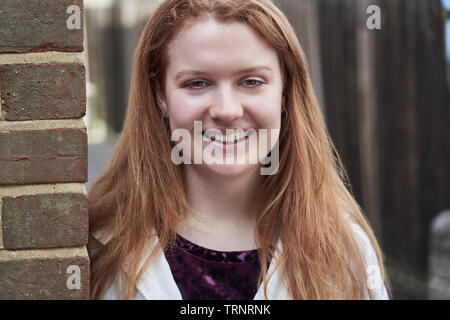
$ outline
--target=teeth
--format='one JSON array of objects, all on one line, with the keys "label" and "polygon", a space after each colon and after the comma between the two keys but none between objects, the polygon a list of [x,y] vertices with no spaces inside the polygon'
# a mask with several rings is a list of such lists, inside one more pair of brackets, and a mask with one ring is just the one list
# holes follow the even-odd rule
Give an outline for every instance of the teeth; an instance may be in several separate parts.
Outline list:
[{"label": "teeth", "polygon": [[250,129],[245,132],[243,131],[245,130],[237,130],[234,132],[230,134],[221,134],[223,133],[217,131],[211,130],[209,132],[207,131],[203,134],[206,141],[217,141],[223,143],[233,143],[236,141],[240,141],[244,139],[252,133],[255,131],[251,129]]}]

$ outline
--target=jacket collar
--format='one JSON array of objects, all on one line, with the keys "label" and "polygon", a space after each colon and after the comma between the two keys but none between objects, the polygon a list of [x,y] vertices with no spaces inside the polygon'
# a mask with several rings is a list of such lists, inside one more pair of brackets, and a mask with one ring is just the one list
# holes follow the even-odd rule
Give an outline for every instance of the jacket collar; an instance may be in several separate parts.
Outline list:
[{"label": "jacket collar", "polygon": [[[138,292],[144,299],[151,300],[182,300],[182,297],[171,271],[169,264],[165,257],[164,253],[161,248],[153,259],[146,268],[139,281],[136,288]],[[289,296],[286,285],[282,278],[280,270],[275,268],[278,264],[282,250],[282,244],[279,239],[277,243],[277,248],[268,269],[268,276],[273,275],[268,279],[267,286],[267,298],[270,300],[288,300]],[[104,245],[111,239],[111,235],[103,231],[98,230],[93,236]],[[253,300],[265,300],[264,293],[264,284],[261,284]],[[159,240],[156,234],[145,251],[150,252],[157,245]],[[140,262],[138,269],[142,268],[148,256],[147,254]],[[115,285],[110,288],[113,292],[115,289]]]}]

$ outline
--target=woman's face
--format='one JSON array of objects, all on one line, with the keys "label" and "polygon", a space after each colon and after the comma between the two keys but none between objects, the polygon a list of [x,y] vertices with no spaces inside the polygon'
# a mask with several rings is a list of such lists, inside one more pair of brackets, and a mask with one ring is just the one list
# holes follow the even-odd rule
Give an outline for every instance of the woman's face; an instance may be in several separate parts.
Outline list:
[{"label": "woman's face", "polygon": [[[203,151],[203,161],[197,168],[214,172],[223,175],[239,175],[260,166],[250,161],[249,154],[258,155],[264,148],[258,148],[255,138],[261,139],[261,129],[267,129],[268,133],[267,151],[264,156],[272,149],[278,138],[279,131],[281,122],[281,109],[283,85],[279,61],[276,50],[267,41],[248,25],[238,22],[221,23],[210,16],[189,20],[168,45],[168,65],[166,69],[164,95],[160,95],[162,109],[168,114],[171,131],[182,128],[191,134],[191,150],[183,149],[183,156],[190,158],[194,164],[194,156],[191,152]],[[227,128],[229,133],[241,131],[249,136],[243,139],[238,134],[226,136]],[[204,159],[207,153],[220,160],[213,163]],[[226,164],[227,153],[234,157],[233,164]],[[237,157],[245,156],[245,164],[236,164]],[[198,130],[201,123],[200,139],[193,137]],[[222,135],[212,129],[219,129]],[[194,131],[194,121],[198,121]],[[257,132],[246,131],[251,128]]]}]

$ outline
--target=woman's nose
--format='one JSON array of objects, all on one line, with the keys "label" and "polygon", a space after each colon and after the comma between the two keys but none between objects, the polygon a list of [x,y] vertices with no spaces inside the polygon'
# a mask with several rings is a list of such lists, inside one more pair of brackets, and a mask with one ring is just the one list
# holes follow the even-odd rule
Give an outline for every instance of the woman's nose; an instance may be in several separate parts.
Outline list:
[{"label": "woman's nose", "polygon": [[214,96],[214,100],[209,109],[209,114],[211,118],[225,122],[231,122],[236,119],[242,117],[244,113],[243,107],[241,102],[233,91],[233,89],[229,87],[223,87],[218,90],[216,95]]}]

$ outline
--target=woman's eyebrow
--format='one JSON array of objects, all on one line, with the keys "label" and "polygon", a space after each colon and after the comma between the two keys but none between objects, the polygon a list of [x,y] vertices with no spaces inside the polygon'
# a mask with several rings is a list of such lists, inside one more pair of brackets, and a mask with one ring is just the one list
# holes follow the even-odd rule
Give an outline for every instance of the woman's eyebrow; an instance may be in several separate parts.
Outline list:
[{"label": "woman's eyebrow", "polygon": [[[209,73],[204,71],[193,69],[189,69],[181,71],[175,75],[175,81],[176,81],[183,76],[187,74],[198,76],[202,76],[209,75]],[[240,70],[235,73],[237,75],[245,73],[255,72],[264,70],[269,72],[273,72],[273,71],[270,67],[266,66],[255,66],[253,67],[246,68]]]}]

